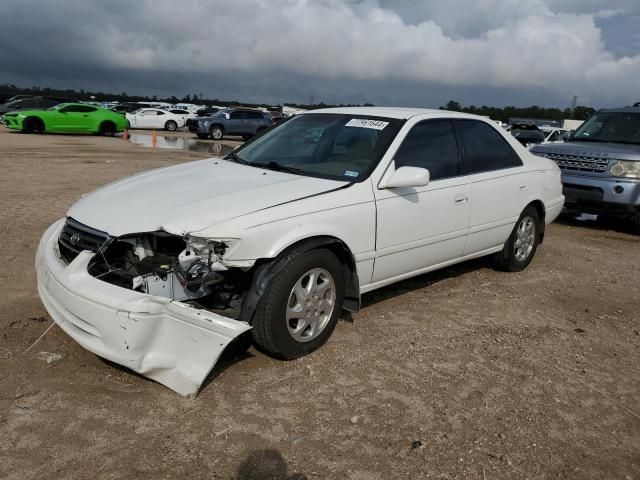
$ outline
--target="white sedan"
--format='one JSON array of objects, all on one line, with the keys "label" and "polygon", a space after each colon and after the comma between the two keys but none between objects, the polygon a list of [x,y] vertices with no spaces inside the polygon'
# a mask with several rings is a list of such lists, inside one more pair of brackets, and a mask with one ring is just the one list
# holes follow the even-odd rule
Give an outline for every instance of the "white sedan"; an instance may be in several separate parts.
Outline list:
[{"label": "white sedan", "polygon": [[153,108],[143,108],[130,113],[126,113],[126,117],[129,123],[129,128],[136,129],[162,129],[170,131],[174,131],[185,126],[186,120],[183,115],[174,114],[166,110]]},{"label": "white sedan", "polygon": [[88,350],[158,381],[184,395],[194,395],[228,344],[250,341],[277,358],[291,359],[313,352],[330,338],[342,310],[358,311],[362,294],[410,277],[478,257],[492,255],[499,269],[512,272],[528,267],[544,237],[545,227],[557,217],[564,205],[560,171],[553,161],[532,155],[516,139],[483,117],[437,110],[380,108],[337,108],[302,113],[241,146],[227,157],[184,163],[116,181],[80,198],[43,236],[37,254],[38,287],[43,304],[61,328]]}]

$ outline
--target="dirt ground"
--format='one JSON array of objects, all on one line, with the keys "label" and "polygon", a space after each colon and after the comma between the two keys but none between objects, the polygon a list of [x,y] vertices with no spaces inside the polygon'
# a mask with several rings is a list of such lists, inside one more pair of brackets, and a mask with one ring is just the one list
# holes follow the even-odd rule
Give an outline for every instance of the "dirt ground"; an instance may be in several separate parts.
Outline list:
[{"label": "dirt ground", "polygon": [[485,259],[419,277],[364,296],[363,311],[341,321],[329,342],[315,354],[292,362],[277,361],[252,350],[240,358],[224,357],[195,400],[184,399],[165,387],[102,360],[83,349],[55,326],[28,352],[24,353],[52,323],[37,296],[33,257],[41,233],[82,194],[112,180],[137,172],[206,156],[201,153],[144,148],[119,139],[64,135],[32,136],[11,132],[0,126],[0,292],[0,479],[155,478],[192,479],[351,479],[355,480],[439,478],[452,479],[640,479],[640,238],[625,231],[624,224],[576,221],[566,215],[548,229],[545,241],[527,271],[511,274],[494,271]]}]

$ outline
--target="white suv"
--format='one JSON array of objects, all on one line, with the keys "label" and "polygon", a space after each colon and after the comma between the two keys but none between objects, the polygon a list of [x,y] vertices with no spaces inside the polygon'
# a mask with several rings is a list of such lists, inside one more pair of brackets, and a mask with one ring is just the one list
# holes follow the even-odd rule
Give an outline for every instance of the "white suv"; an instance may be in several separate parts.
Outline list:
[{"label": "white suv", "polygon": [[282,359],[296,358],[317,349],[330,337],[342,309],[358,311],[362,294],[409,277],[484,255],[495,255],[498,266],[507,271],[520,271],[530,263],[549,223],[555,219],[564,205],[559,170],[553,161],[532,155],[513,138],[482,117],[437,110],[385,108],[338,108],[300,114],[259,135],[223,159],[213,158],[151,171],[112,183],[82,198],[44,234],[37,255],[38,285],[43,304],[60,327],[87,349],[149,377],[185,395],[194,395],[226,346],[237,337],[250,337],[262,350]]}]

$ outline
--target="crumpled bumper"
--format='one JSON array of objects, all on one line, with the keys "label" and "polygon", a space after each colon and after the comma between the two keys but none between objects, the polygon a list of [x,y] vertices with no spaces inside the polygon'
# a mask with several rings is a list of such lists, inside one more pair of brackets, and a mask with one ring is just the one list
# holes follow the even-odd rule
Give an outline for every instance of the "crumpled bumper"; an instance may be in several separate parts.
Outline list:
[{"label": "crumpled bumper", "polygon": [[87,251],[81,253],[68,265],[60,258],[57,240],[64,218],[49,227],[41,239],[36,257],[36,265],[39,294],[46,309],[55,322],[70,336],[86,349],[104,358],[124,366],[158,382],[187,397],[194,396],[224,350],[232,340],[251,328],[247,323],[234,320],[166,298],[153,296],[118,287],[95,278],[87,272],[87,266],[94,253]]}]

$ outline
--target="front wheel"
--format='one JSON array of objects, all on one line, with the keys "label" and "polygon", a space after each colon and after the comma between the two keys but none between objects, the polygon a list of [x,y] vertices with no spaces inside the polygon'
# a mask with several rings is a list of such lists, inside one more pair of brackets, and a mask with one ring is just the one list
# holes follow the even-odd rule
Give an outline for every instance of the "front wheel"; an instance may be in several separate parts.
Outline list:
[{"label": "front wheel", "polygon": [[527,267],[533,258],[540,240],[541,225],[540,224],[540,217],[536,208],[530,205],[523,211],[514,228],[502,251],[497,254],[497,265],[499,269],[506,271],[515,272],[520,271]]},{"label": "front wheel", "polygon": [[294,255],[284,268],[271,282],[257,308],[251,323],[253,327],[251,331],[256,344],[268,353],[279,358],[294,359],[308,354],[322,346],[332,334],[341,311],[344,297],[344,282],[341,264],[333,253],[325,249],[319,249]]},{"label": "front wheel", "polygon": [[44,132],[45,128],[43,121],[40,118],[34,117],[28,118],[24,121],[23,128],[23,132],[28,133],[40,134]]},{"label": "front wheel", "polygon": [[170,120],[168,121],[167,121],[165,125],[165,129],[168,131],[174,131],[178,129],[176,121]]},{"label": "front wheel", "polygon": [[212,126],[209,132],[211,138],[215,140],[220,140],[224,137],[224,133],[221,127],[217,126]]}]

